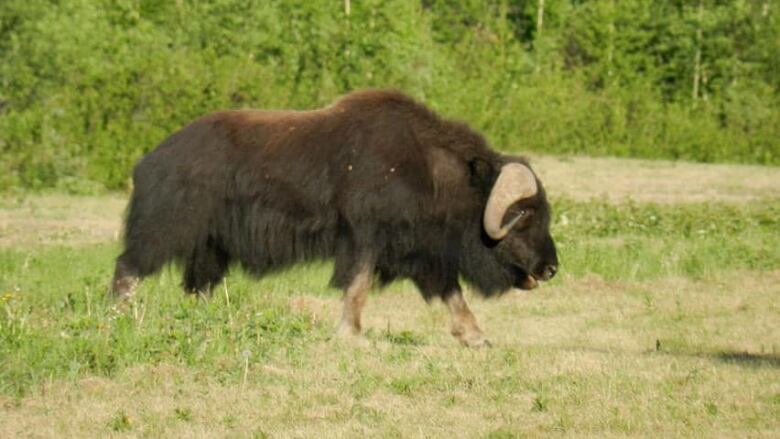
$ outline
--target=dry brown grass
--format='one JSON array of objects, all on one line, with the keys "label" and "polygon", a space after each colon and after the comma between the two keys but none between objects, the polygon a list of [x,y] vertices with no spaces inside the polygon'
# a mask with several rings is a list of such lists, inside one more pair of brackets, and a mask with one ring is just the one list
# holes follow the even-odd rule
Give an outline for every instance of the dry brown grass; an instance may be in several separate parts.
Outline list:
[{"label": "dry brown grass", "polygon": [[0,198],[0,247],[25,247],[39,245],[81,245],[98,243],[117,239],[120,230],[122,215],[126,202],[125,198],[118,195],[96,196],[74,196],[49,194],[18,197],[7,196]]},{"label": "dry brown grass", "polygon": [[[674,278],[651,282],[608,282],[592,277],[526,293],[515,292],[499,300],[470,300],[496,346],[483,350],[464,350],[446,333],[447,315],[441,304],[425,307],[413,291],[372,296],[365,311],[368,344],[323,339],[306,345],[302,357],[282,355],[250,364],[247,382],[222,382],[208,373],[170,364],[150,365],[128,369],[111,379],[91,377],[75,381],[59,380],[42,385],[35,394],[19,400],[6,399],[0,411],[0,437],[254,437],[470,437],[559,436],[618,437],[627,435],[705,437],[777,437],[780,433],[780,307],[780,272],[762,273],[745,272],[704,281]],[[335,324],[338,319],[338,301],[303,295],[290,300],[291,308]],[[395,334],[410,330],[420,343],[412,346],[386,340],[387,327]]]},{"label": "dry brown grass", "polygon": [[711,164],[631,159],[570,157],[531,156],[532,164],[547,188],[550,194],[567,196],[580,200],[602,197],[612,201],[623,201],[630,199],[641,202],[684,203],[709,201],[744,202],[780,197],[780,168],[749,165]]}]

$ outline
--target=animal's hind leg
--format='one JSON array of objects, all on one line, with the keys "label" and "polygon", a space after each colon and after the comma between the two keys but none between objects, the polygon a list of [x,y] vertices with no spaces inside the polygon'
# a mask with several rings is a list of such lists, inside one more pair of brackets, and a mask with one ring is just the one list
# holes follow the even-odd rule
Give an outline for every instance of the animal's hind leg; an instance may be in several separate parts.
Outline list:
[{"label": "animal's hind leg", "polygon": [[342,336],[349,335],[359,335],[361,331],[361,313],[367,299],[368,293],[372,285],[372,280],[374,273],[374,269],[373,264],[365,263],[360,266],[349,285],[346,289],[343,298],[342,318],[337,328],[337,334]]},{"label": "animal's hind leg", "polygon": [[184,290],[188,293],[197,294],[201,295],[209,293],[214,286],[221,282],[224,276],[227,271],[230,260],[229,255],[224,250],[210,239],[205,245],[197,246],[193,251],[186,263],[183,281]]}]

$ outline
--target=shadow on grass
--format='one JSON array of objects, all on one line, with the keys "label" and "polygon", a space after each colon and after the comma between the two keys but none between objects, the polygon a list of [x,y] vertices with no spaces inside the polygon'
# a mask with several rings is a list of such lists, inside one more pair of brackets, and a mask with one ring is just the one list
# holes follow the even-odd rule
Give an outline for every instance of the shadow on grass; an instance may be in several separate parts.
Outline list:
[{"label": "shadow on grass", "polygon": [[664,348],[639,352],[616,348],[585,346],[558,346],[560,350],[587,352],[603,354],[611,354],[630,355],[634,354],[643,355],[658,355],[678,357],[700,358],[719,361],[730,364],[735,364],[743,366],[760,367],[769,367],[780,368],[780,354],[770,353],[752,353],[745,351],[740,352],[723,350],[712,352],[698,352],[690,350],[676,349],[666,349]]},{"label": "shadow on grass", "polygon": [[780,368],[780,355],[774,354],[757,354],[746,352],[731,352],[723,351],[721,352],[706,354],[699,354],[699,356],[704,356],[716,359],[728,363],[733,363],[742,365],[759,366],[768,366]]}]

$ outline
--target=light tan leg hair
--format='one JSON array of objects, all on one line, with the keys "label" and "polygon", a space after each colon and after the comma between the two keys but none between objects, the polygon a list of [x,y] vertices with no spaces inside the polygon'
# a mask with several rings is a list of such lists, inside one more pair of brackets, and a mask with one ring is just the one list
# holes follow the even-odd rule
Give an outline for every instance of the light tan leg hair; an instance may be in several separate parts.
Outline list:
[{"label": "light tan leg hair", "polygon": [[109,290],[109,295],[112,297],[123,301],[128,300],[132,297],[140,281],[139,277],[128,275],[122,276],[115,276],[111,283]]},{"label": "light tan leg hair", "polygon": [[365,265],[355,277],[350,285],[345,292],[343,299],[342,317],[336,331],[338,335],[342,336],[349,335],[359,335],[361,331],[361,312],[366,302],[368,293],[372,285],[373,268],[369,265]]},{"label": "light tan leg hair", "polygon": [[489,342],[485,337],[477,322],[476,318],[469,308],[463,296],[461,291],[458,290],[449,295],[444,301],[450,311],[451,319],[451,334],[459,340],[464,345],[470,347],[477,347],[490,346]]}]

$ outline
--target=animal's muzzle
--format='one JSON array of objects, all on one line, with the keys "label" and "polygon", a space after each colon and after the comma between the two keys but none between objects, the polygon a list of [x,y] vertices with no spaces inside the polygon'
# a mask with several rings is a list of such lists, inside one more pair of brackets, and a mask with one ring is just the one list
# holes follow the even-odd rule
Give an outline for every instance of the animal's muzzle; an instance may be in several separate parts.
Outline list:
[{"label": "animal's muzzle", "polygon": [[538,287],[540,281],[547,281],[553,278],[556,274],[558,270],[558,266],[557,263],[548,263],[550,264],[545,264],[533,272],[527,272],[518,267],[515,270],[516,281],[515,286],[520,289],[529,290]]}]

